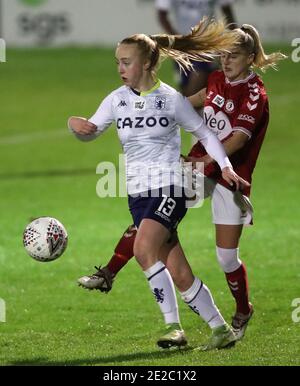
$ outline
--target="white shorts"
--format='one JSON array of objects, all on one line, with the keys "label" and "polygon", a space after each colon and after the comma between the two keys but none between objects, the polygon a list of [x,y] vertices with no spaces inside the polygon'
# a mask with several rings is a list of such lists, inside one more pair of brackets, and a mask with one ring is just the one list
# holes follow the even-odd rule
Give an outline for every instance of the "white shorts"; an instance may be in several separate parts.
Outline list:
[{"label": "white shorts", "polygon": [[214,224],[233,225],[252,225],[253,215],[253,209],[250,200],[239,191],[233,192],[215,181],[211,179],[205,178],[204,191],[204,195],[211,198],[212,221]]}]

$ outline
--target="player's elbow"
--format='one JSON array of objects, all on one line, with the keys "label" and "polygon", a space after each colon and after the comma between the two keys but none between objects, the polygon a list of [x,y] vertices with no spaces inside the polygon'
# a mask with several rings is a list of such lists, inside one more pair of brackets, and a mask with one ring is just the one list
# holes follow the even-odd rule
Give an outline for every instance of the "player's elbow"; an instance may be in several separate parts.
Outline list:
[{"label": "player's elbow", "polygon": [[97,138],[97,134],[96,136],[93,132],[93,134],[79,134],[75,132],[73,132],[76,138],[83,142],[89,142]]},{"label": "player's elbow", "polygon": [[234,142],[236,150],[239,150],[244,147],[250,138],[249,137],[247,134],[241,131],[235,131],[233,135]]},{"label": "player's elbow", "polygon": [[68,118],[67,123],[67,127],[71,130],[73,131],[72,126],[74,122],[75,117],[73,116],[72,116]]}]

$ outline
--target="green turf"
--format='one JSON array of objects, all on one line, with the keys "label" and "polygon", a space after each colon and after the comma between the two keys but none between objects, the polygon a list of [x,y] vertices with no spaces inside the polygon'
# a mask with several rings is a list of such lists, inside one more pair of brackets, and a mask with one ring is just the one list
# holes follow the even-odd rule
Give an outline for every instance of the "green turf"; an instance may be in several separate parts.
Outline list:
[{"label": "green turf", "polygon": [[[95,265],[106,261],[121,233],[130,221],[126,199],[99,199],[94,191],[99,177],[95,173],[96,165],[103,160],[117,161],[120,147],[113,128],[95,143],[83,144],[67,133],[66,122],[68,115],[90,116],[94,111],[103,97],[119,85],[112,50],[70,48],[53,50],[8,50],[6,64],[0,64],[1,103],[0,162],[0,264],[1,270],[0,297],[6,301],[7,321],[0,324],[0,364],[135,365],[300,365],[299,348],[300,323],[292,322],[292,300],[300,297],[299,233],[300,207],[298,203],[299,175],[299,65],[289,60],[282,64],[279,72],[270,71],[264,78],[270,95],[271,119],[267,137],[255,173],[252,199],[255,206],[255,227],[245,230],[241,246],[241,256],[248,266],[252,301],[255,307],[255,314],[244,340],[233,349],[207,353],[184,351],[161,351],[154,345],[163,325],[159,310],[152,297],[145,279],[134,260],[121,272],[112,292],[107,295],[85,291],[76,286],[76,279],[81,275],[90,273]],[[181,240],[194,270],[209,286],[220,309],[228,320],[234,311],[234,306],[221,271],[214,256],[214,230],[211,224],[209,202],[201,209],[191,209],[180,227]],[[25,254],[22,244],[22,232],[30,217],[50,215],[62,220],[69,233],[69,245],[65,254],[54,263],[38,263]],[[181,318],[192,348],[206,341],[210,330],[180,301]],[[161,79],[173,84],[171,64],[166,62],[161,71]],[[188,151],[190,139],[184,135],[183,150]],[[282,47],[289,54],[289,47]]]}]

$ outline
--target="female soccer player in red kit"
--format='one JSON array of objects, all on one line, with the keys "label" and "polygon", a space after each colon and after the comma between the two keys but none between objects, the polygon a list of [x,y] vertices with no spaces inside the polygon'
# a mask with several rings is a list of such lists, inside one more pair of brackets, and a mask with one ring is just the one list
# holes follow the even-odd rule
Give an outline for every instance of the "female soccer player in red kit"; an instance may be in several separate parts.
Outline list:
[{"label": "female soccer player in red kit", "polygon": [[[276,62],[286,57],[278,52],[266,56],[258,33],[253,26],[244,24],[241,28],[235,30],[239,42],[221,57],[222,71],[216,71],[209,76],[207,88],[189,98],[194,107],[204,107],[204,119],[207,126],[214,131],[222,142],[235,171],[247,181],[251,182],[253,172],[266,131],[269,119],[268,98],[262,80],[252,69],[256,68],[264,70],[270,67],[275,68]],[[218,261],[225,274],[228,285],[236,303],[236,311],[232,321],[232,325],[238,340],[243,337],[248,323],[253,313],[253,307],[249,301],[248,282],[246,268],[239,256],[239,242],[244,225],[252,223],[252,207],[249,199],[250,187],[246,187],[237,192],[223,180],[220,169],[211,157],[207,155],[202,145],[198,141],[191,150],[187,159],[191,161],[204,161],[206,178],[205,189],[205,195],[211,197],[212,211],[212,216],[216,231],[216,253]],[[130,226],[126,231],[116,247],[115,252],[106,267],[100,268],[94,275],[81,277],[78,283],[86,288],[95,289],[107,292],[111,289],[113,279],[117,273],[128,261],[133,255],[133,247],[136,231],[135,226]],[[167,265],[174,281],[175,285],[180,286],[181,275],[180,268],[176,263],[176,256],[182,253],[179,242],[169,254],[167,260]],[[195,281],[189,293],[180,292],[183,298],[189,305],[189,300],[200,284]]]}]

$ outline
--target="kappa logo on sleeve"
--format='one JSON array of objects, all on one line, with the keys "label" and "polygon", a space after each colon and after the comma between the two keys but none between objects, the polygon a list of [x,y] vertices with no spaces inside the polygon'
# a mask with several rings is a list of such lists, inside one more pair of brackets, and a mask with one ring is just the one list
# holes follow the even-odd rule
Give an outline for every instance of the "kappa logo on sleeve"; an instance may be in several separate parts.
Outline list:
[{"label": "kappa logo on sleeve", "polygon": [[217,94],[212,101],[212,103],[216,105],[221,108],[222,108],[225,102],[225,99],[221,96]]},{"label": "kappa logo on sleeve", "polygon": [[127,106],[126,102],[123,100],[121,100],[117,106],[118,107],[123,107]]}]

